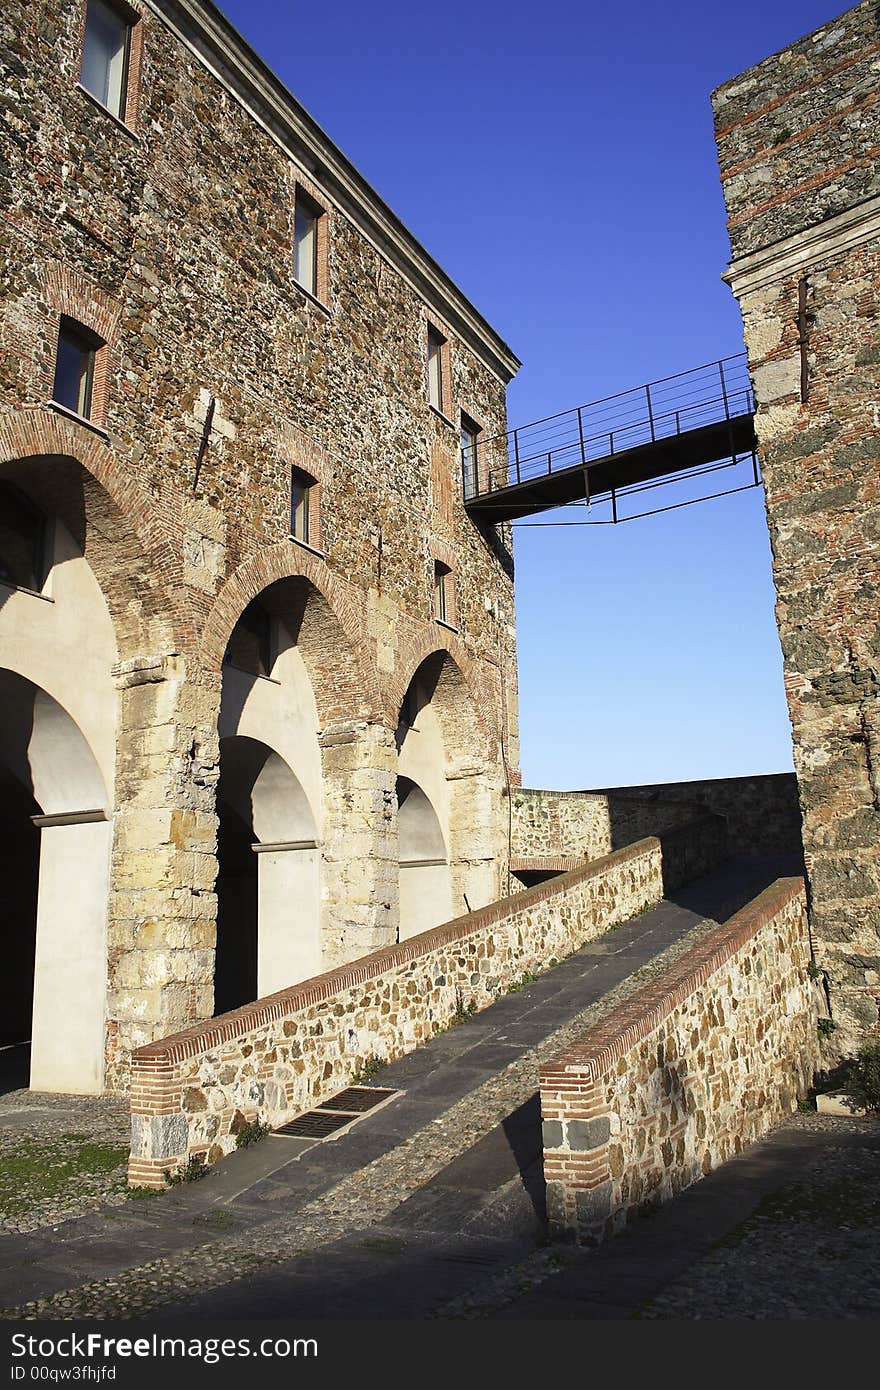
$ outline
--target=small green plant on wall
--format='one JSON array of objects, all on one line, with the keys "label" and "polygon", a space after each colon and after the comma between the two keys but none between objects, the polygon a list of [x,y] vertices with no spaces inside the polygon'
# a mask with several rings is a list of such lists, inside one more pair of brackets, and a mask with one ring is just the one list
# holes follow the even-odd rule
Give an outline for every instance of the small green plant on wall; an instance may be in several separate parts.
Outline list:
[{"label": "small green plant on wall", "polygon": [[356,1086],[365,1085],[377,1075],[387,1064],[386,1060],[374,1054],[367,1058],[359,1070],[352,1075],[350,1084]]},{"label": "small green plant on wall", "polygon": [[866,1044],[860,1049],[855,1059],[851,1059],[846,1065],[845,1078],[845,1089],[850,1098],[859,1106],[871,1112],[880,1112],[880,1042]]},{"label": "small green plant on wall", "polygon": [[169,1186],[174,1186],[197,1181],[206,1176],[207,1168],[203,1158],[198,1155],[191,1155],[185,1165],[180,1165],[174,1172],[166,1170],[163,1175],[165,1183]]},{"label": "small green plant on wall", "polygon": [[270,1126],[262,1122],[258,1118],[253,1121],[244,1123],[236,1133],[236,1147],[240,1149],[248,1147],[260,1141],[270,1133]]},{"label": "small green plant on wall", "polygon": [[836,1023],[831,1018],[822,1018],[818,1020],[817,1029],[817,1033],[820,1041],[828,1040],[836,1030]]}]

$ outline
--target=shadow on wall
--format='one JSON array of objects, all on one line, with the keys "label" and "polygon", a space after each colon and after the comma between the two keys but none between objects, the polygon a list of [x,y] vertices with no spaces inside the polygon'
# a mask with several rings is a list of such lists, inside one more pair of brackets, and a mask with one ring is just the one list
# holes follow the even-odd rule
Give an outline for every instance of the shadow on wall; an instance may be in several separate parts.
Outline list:
[{"label": "shadow on wall", "polygon": [[731,855],[797,854],[803,861],[802,825],[796,776],[793,772],[770,775],[603,789],[592,794],[607,797],[613,849],[621,848],[648,834],[656,834],[689,820],[702,808],[723,817],[727,824],[728,844]]}]

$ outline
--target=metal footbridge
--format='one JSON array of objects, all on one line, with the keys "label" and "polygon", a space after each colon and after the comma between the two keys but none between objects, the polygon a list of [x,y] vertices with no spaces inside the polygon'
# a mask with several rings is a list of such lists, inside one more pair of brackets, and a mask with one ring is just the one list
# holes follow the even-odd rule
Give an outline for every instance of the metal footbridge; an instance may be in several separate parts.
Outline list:
[{"label": "metal footbridge", "polygon": [[[754,399],[744,352],[556,415],[464,447],[462,461],[465,505],[472,517],[492,524],[517,520],[567,504],[603,501],[610,504],[610,522],[626,519],[618,511],[620,500],[670,482],[701,477],[744,464],[748,471],[744,488],[760,485],[754,425]],[[719,496],[744,489],[736,486],[709,495]]]}]

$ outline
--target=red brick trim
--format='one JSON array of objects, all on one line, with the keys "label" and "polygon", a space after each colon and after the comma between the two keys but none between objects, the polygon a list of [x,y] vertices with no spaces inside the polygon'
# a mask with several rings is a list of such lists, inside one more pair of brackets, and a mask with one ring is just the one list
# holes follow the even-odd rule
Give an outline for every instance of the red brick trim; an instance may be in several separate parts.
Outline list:
[{"label": "red brick trim", "polygon": [[777,881],[680,959],[657,980],[637,991],[540,1070],[540,1086],[556,1090],[573,1082],[576,1091],[599,1080],[632,1048],[647,1037],[679,1006],[702,986],[765,926],[791,903],[799,900],[806,914],[805,884],[802,878],[785,878]]},{"label": "red brick trim", "polygon": [[[772,111],[786,104],[795,96],[815,89],[815,78],[811,77],[810,81],[799,84],[745,115],[725,126],[716,128],[716,140],[720,141],[734,130],[753,123]],[[880,44],[874,44],[858,51],[855,55],[824,71],[822,76],[824,82],[854,66],[860,65],[873,54],[880,53]],[[741,75],[719,88],[718,93],[722,92],[728,87],[741,80]]]},{"label": "red brick trim", "polygon": [[[290,540],[267,548],[241,565],[221,589],[204,624],[199,650],[199,661],[204,670],[219,672],[232,629],[247,605],[272,583],[289,578],[305,578],[331,619],[334,652],[327,652],[327,672],[322,671],[323,663],[304,645],[303,653],[312,681],[318,712],[324,724],[345,719],[385,723],[377,673],[365,635],[366,624],[358,594],[336,578],[322,559]],[[342,680],[346,668],[350,679]]]},{"label": "red brick trim", "polygon": [[566,873],[581,867],[586,861],[586,857],[582,855],[551,855],[547,856],[512,856],[510,862],[510,868],[512,873],[525,872],[539,872]]},{"label": "red brick trim", "polygon": [[[332,309],[329,258],[331,231],[330,219],[331,215],[326,193],[309,178],[297,169],[292,171],[294,184],[292,216],[294,216],[297,191],[300,188],[319,213],[316,224],[316,291],[315,296],[325,308]],[[293,227],[291,227],[291,263],[293,252]]]},{"label": "red brick trim", "polygon": [[133,478],[129,470],[102,439],[88,429],[64,418],[48,409],[14,412],[0,416],[0,466],[34,457],[65,457],[74,460],[96,480],[122,514],[127,524],[153,559],[153,563],[171,586],[178,579],[181,562],[148,495]]},{"label": "red brick trim", "polygon": [[447,543],[432,536],[429,541],[429,547],[432,564],[431,563],[430,581],[432,589],[431,598],[433,606],[433,586],[435,582],[437,564],[444,566],[448,572],[445,587],[446,613],[445,622],[454,628],[458,626],[457,596],[457,580],[456,576],[457,556],[455,549]]},{"label": "red brick trim", "polygon": [[269,996],[224,1015],[198,1023],[167,1038],[145,1045],[131,1054],[139,1072],[147,1069],[157,1077],[168,1077],[168,1070],[186,1059],[211,1050],[232,1039],[334,997],[454,941],[466,942],[469,937],[517,912],[534,907],[581,884],[643,858],[660,854],[660,841],[653,836],[597,859],[553,880],[492,903],[403,942],[380,949],[363,958]]},{"label": "red brick trim", "polygon": [[[110,503],[98,517],[98,531],[111,545],[110,551],[100,541],[88,546],[87,557],[112,613],[121,661],[141,651],[140,619],[134,621],[131,615],[163,606],[179,637],[187,630],[182,581],[182,558],[179,548],[170,542],[164,520],[124,463],[94,431],[47,408],[16,412],[0,416],[0,472],[33,459],[70,459],[78,465],[99,485],[100,492]],[[111,546],[118,540],[127,555],[126,568],[121,568]],[[162,576],[162,588],[156,588],[156,575]]]},{"label": "red brick trim", "polygon": [[127,8],[131,11],[133,22],[130,35],[128,72],[124,108],[124,120],[131,130],[137,130],[141,104],[144,37],[143,11],[140,5],[129,4]]},{"label": "red brick trim", "polygon": [[55,312],[53,352],[45,357],[46,369],[43,389],[47,400],[51,397],[57,353],[57,343],[61,317],[67,317],[93,333],[101,345],[95,349],[90,420],[100,427],[106,423],[111,369],[111,354],[122,307],[100,287],[76,271],[60,263],[51,263],[45,271],[43,286],[46,301]]},{"label": "red brick trim", "polygon": [[795,200],[804,193],[836,179],[858,168],[874,168],[880,158],[880,145],[872,148],[857,158],[845,161],[832,168],[826,168],[812,177],[796,185],[787,186],[784,190],[761,202],[750,206],[744,211],[728,218],[728,227],[733,228],[758,217],[769,210]]},{"label": "red brick trim", "polygon": [[[127,19],[130,25],[128,67],[121,115],[115,118],[121,120],[131,131],[136,131],[141,99],[143,56],[143,20],[145,9],[139,0],[109,0],[110,5],[117,9],[123,19]],[[81,81],[88,0],[81,0],[80,16],[77,35],[78,42],[76,68],[76,82]]]},{"label": "red brick trim", "polygon": [[428,329],[432,329],[442,340],[440,352],[441,372],[441,403],[440,414],[452,424],[455,420],[456,405],[453,396],[452,347],[452,337],[449,327],[435,315],[424,310],[423,355],[425,378],[426,400],[430,402],[430,392],[427,377],[428,347]]},{"label": "red brick trim", "polygon": [[333,474],[333,463],[327,451],[296,427],[286,422],[280,422],[277,427],[280,450],[288,466],[313,481],[309,493],[309,544],[318,549],[323,549],[322,516],[322,501],[324,487]]},{"label": "red brick trim", "polygon": [[843,118],[855,111],[863,110],[875,104],[880,98],[880,94],[865,95],[859,100],[837,109],[832,115],[806,126],[785,140],[756,147],[750,155],[725,169],[721,176],[723,183],[754,166],[765,161],[769,154],[776,156],[781,154],[793,146],[841,122]]}]

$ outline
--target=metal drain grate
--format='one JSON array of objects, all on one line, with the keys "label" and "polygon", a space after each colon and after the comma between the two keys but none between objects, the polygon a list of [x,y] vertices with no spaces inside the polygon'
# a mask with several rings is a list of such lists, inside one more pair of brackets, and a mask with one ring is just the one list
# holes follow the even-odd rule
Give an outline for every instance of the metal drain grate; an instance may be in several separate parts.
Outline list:
[{"label": "metal drain grate", "polygon": [[302,1137],[325,1138],[351,1123],[352,1118],[351,1114],[341,1114],[315,1109],[300,1116],[275,1130],[276,1134]]},{"label": "metal drain grate", "polygon": [[381,1107],[402,1092],[389,1088],[375,1088],[354,1086],[347,1088],[318,1107],[299,1116],[273,1131],[275,1135],[320,1139],[335,1137],[371,1112]]},{"label": "metal drain grate", "polygon": [[374,1108],[393,1095],[398,1094],[395,1090],[387,1088],[350,1087],[323,1103],[318,1109],[363,1114]]}]

